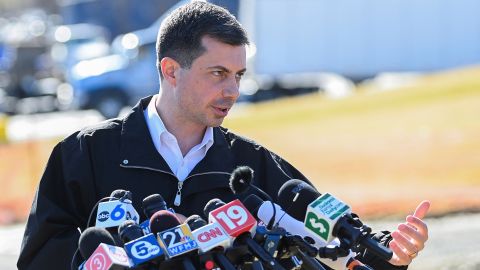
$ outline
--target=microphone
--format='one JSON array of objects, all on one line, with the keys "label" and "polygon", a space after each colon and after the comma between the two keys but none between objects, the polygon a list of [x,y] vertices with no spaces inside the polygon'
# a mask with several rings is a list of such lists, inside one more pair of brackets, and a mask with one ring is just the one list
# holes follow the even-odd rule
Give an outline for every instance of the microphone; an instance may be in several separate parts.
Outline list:
[{"label": "microphone", "polygon": [[109,200],[113,200],[113,198],[115,198],[119,200],[127,199],[131,201],[133,200],[132,197],[132,193],[129,191],[121,189],[116,189],[118,190],[114,190],[111,194],[110,197],[113,197]]},{"label": "microphone", "polygon": [[192,215],[185,221],[192,231],[192,234],[199,247],[200,252],[204,253],[209,251],[215,248],[225,249],[231,246],[231,240],[229,236],[218,223],[208,223],[199,216],[197,215]]},{"label": "microphone", "polygon": [[255,232],[257,223],[254,217],[247,211],[245,207],[238,199],[226,204],[218,199],[213,199],[208,202],[204,209],[205,216],[208,216],[209,222],[216,222],[223,228],[225,232],[233,238],[235,238],[234,243],[246,244],[250,252],[251,252],[262,261],[266,268],[271,269],[284,269],[274,258],[253,240],[251,236]]},{"label": "microphone", "polygon": [[189,226],[192,231],[192,234],[199,247],[200,254],[212,253],[214,259],[221,268],[225,270],[235,270],[235,267],[228,259],[223,253],[225,249],[231,246],[232,240],[226,232],[222,228],[219,224],[215,223],[208,223],[199,216],[197,215],[192,215],[184,222]]},{"label": "microphone", "polygon": [[190,259],[186,255],[191,252],[198,249],[198,245],[196,241],[194,241],[193,236],[187,224],[181,224],[177,217],[172,213],[166,210],[161,210],[152,215],[150,222],[150,229],[153,234],[157,235],[160,244],[165,251],[165,255],[169,258],[180,257],[182,260],[182,264],[185,269],[195,269]]},{"label": "microphone", "polygon": [[273,199],[266,193],[262,190],[251,183],[253,179],[254,173],[253,169],[247,166],[238,166],[232,173],[230,179],[230,188],[234,194],[240,194],[246,192],[250,188],[254,189],[263,196],[265,200],[272,202],[272,208],[274,214],[267,224],[267,228],[271,230],[273,228],[274,222],[273,216],[275,216],[276,209],[273,205]]},{"label": "microphone", "polygon": [[115,244],[114,240],[110,233],[104,229],[94,227],[90,227],[85,230],[81,234],[78,242],[79,250],[83,258],[87,258],[91,256],[100,243],[103,243],[111,245]]},{"label": "microphone", "polygon": [[125,222],[118,227],[118,234],[123,244],[124,244],[144,236],[144,232],[143,231],[134,221],[130,220],[126,220]]},{"label": "microphone", "polygon": [[[167,205],[165,201],[161,195],[159,194],[153,194],[148,196],[142,200],[142,208],[144,213],[147,218],[148,219],[139,224],[145,234],[151,233],[149,220],[152,216],[155,213],[161,210],[167,210]],[[172,212],[174,213],[172,208]]]},{"label": "microphone", "polygon": [[393,256],[392,251],[369,237],[371,230],[368,226],[364,225],[357,217],[352,215],[350,207],[340,200],[328,193],[322,195],[313,188],[304,182],[299,183],[300,180],[289,180],[280,188],[278,196],[280,205],[292,216],[304,221],[306,228],[327,242],[331,242],[335,237],[339,238],[341,243],[344,243],[354,250],[360,245],[368,249],[379,257],[387,261]]},{"label": "microphone", "polygon": [[164,210],[161,210],[157,212],[150,218],[150,229],[152,233],[157,234],[164,231],[172,228],[173,227],[180,225],[180,222],[176,216],[172,213],[168,211]]},{"label": "microphone", "polygon": [[[142,228],[137,224],[131,220],[126,220],[122,225],[118,227],[118,232],[119,236],[123,242],[125,250],[133,265],[134,266],[145,264],[148,262],[161,262],[164,260],[163,251],[158,242],[155,236],[151,233],[144,235]],[[147,265],[152,266],[151,263]]]},{"label": "microphone", "polygon": [[288,269],[299,269],[299,268],[307,270],[325,270],[321,263],[314,259],[318,252],[319,251],[304,240],[304,239],[297,235],[292,235],[284,229],[280,227],[277,227],[272,231],[263,226],[258,226],[255,238],[258,242],[263,243],[264,248],[272,255],[275,254],[276,258],[281,260],[282,265]]},{"label": "microphone", "polygon": [[[269,220],[273,217],[276,225],[284,229],[289,233],[300,236],[302,238],[308,238],[312,240],[310,244],[317,248],[322,248],[331,245],[338,245],[337,240],[334,240],[328,243],[317,235],[306,229],[304,223],[294,218],[287,213],[277,204],[273,204],[276,209],[276,214],[273,215],[271,207],[271,202],[266,202],[254,194],[251,194],[245,199],[244,204],[248,210],[262,222]],[[345,257],[339,257],[334,260],[325,258],[317,258],[332,269],[344,269],[347,264],[349,259],[355,256],[355,253],[351,252]]]},{"label": "microphone", "polygon": [[101,227],[106,228],[117,227],[127,220],[132,220],[138,223],[139,219],[139,215],[135,209],[132,205],[131,194],[129,191],[121,190],[116,190],[111,193],[111,197],[110,201],[104,202],[100,202],[98,206],[96,222],[95,227]]},{"label": "microphone", "polygon": [[142,200],[142,205],[143,211],[146,217],[151,218],[152,215],[161,210],[168,210],[167,205],[165,201],[161,195],[159,194],[153,194],[146,197]]},{"label": "microphone", "polygon": [[131,266],[124,249],[114,246],[114,239],[105,228],[89,227],[81,235],[79,239],[79,249],[83,258],[88,258],[83,264],[80,269],[91,270],[95,270],[100,269],[105,270],[112,269],[125,269]]},{"label": "microphone", "polygon": [[280,206],[292,217],[297,220],[302,221],[304,220],[308,204],[309,204],[321,195],[311,186],[305,182],[297,179],[291,179],[283,184],[279,189],[277,198]]}]

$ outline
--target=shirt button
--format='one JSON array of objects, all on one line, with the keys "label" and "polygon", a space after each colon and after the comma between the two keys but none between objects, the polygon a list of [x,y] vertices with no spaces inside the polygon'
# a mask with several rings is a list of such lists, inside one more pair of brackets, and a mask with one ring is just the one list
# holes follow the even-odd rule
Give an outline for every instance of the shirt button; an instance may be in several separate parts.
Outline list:
[{"label": "shirt button", "polygon": [[123,164],[126,165],[127,165],[129,161],[126,159],[124,161],[123,159]]}]

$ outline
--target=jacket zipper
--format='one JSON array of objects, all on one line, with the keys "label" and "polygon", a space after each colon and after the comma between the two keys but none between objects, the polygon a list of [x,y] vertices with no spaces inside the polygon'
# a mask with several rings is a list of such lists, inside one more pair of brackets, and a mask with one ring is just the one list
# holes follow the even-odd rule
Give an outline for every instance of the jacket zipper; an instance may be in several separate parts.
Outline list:
[{"label": "jacket zipper", "polygon": [[183,185],[183,181],[178,181],[178,188],[174,201],[174,205],[176,206],[180,206],[181,202],[181,192]]},{"label": "jacket zipper", "polygon": [[181,192],[183,185],[184,181],[194,176],[196,176],[208,174],[225,174],[230,175],[230,173],[222,172],[206,172],[202,173],[199,173],[191,175],[187,177],[182,181],[178,180],[178,188],[174,202],[175,207],[176,206],[180,206],[181,202]]},{"label": "jacket zipper", "polygon": [[181,199],[182,193],[181,193],[183,186],[184,181],[194,176],[196,176],[208,174],[222,174],[231,175],[230,173],[224,172],[207,172],[194,174],[187,177],[182,181],[179,180],[176,175],[167,171],[165,171],[149,167],[139,166],[128,166],[121,164],[120,165],[121,167],[128,168],[134,168],[151,170],[153,171],[165,173],[173,176],[177,179],[178,183],[176,195],[174,201],[174,205],[178,207],[179,206],[181,205]]}]

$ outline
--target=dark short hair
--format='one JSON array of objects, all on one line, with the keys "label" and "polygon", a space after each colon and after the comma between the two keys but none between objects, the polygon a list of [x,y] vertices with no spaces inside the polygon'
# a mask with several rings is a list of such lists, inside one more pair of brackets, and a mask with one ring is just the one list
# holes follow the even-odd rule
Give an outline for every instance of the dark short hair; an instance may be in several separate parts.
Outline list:
[{"label": "dark short hair", "polygon": [[190,68],[193,61],[205,52],[205,48],[201,45],[201,40],[205,35],[227,44],[237,46],[249,44],[248,38],[246,32],[234,16],[230,12],[223,8],[213,4],[205,2],[196,1],[187,4],[175,10],[163,21],[158,34],[156,47],[157,53],[157,63],[160,75],[162,76],[159,63],[162,58],[166,57],[170,57],[179,62],[182,68]]}]

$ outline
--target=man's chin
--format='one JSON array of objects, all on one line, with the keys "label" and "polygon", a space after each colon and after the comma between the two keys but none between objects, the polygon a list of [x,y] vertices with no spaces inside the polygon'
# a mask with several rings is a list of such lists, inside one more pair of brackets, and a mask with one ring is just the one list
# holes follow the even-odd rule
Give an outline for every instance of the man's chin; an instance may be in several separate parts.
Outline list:
[{"label": "man's chin", "polygon": [[209,122],[210,123],[206,126],[211,127],[218,127],[223,123],[224,119],[224,118],[217,118]]}]

